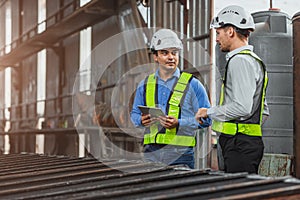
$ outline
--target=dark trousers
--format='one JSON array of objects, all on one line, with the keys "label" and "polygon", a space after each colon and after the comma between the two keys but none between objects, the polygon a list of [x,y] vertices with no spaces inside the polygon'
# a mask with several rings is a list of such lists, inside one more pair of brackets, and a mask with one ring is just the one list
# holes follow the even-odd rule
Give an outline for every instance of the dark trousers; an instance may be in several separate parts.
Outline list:
[{"label": "dark trousers", "polygon": [[234,136],[232,136],[221,134],[219,138],[219,141],[224,159],[224,171],[228,173],[243,172],[248,172],[249,174],[258,173],[258,168],[261,160],[263,156],[264,146],[263,142],[261,137],[250,136],[238,133]]}]

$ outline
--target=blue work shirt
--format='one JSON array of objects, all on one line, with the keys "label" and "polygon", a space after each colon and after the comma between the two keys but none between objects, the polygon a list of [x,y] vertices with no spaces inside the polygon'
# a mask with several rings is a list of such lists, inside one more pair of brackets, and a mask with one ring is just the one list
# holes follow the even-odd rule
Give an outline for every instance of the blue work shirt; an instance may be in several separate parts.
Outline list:
[{"label": "blue work shirt", "polygon": [[[203,107],[206,108],[210,108],[210,103],[206,91],[204,87],[199,80],[193,77],[188,86],[188,89],[184,98],[182,102],[181,109],[181,114],[178,120],[179,124],[177,135],[194,135],[196,129],[201,128],[207,127],[211,125],[211,119],[209,118],[205,119],[203,124],[199,124],[197,120],[195,119],[195,115],[199,108]],[[180,76],[180,70],[177,68],[172,77],[165,81],[160,78],[158,69],[155,73],[155,78],[156,76],[158,86],[157,89],[157,97],[158,103],[157,107],[160,107],[167,115],[167,110],[168,102],[172,89],[176,81]],[[133,123],[136,127],[143,127],[141,123],[141,112],[138,107],[140,105],[145,105],[145,92],[144,88],[145,80],[144,80],[139,83],[136,93],[131,114],[131,119]]]}]

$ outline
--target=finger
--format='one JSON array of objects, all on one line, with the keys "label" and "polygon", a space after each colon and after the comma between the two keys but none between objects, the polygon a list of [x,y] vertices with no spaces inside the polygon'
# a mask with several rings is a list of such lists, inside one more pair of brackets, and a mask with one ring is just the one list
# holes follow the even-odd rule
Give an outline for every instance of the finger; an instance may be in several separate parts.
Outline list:
[{"label": "finger", "polygon": [[200,118],[199,117],[198,121],[201,125],[202,124],[204,123],[202,119]]}]

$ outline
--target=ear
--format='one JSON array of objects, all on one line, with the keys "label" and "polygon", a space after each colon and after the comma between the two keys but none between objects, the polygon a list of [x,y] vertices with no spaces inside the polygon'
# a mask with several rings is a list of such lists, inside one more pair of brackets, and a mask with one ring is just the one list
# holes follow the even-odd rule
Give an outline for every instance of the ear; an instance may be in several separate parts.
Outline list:
[{"label": "ear", "polygon": [[153,58],[155,62],[159,62],[158,61],[157,55],[153,54]]},{"label": "ear", "polygon": [[229,27],[228,32],[229,36],[232,37],[234,36],[235,32],[234,28],[233,27]]}]

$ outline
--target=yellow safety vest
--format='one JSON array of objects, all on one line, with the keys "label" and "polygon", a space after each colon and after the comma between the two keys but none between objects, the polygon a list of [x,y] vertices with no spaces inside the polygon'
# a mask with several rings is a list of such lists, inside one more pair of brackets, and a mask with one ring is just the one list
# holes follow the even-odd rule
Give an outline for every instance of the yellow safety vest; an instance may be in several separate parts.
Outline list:
[{"label": "yellow safety vest", "polygon": [[[232,121],[224,122],[213,120],[212,128],[214,131],[230,135],[234,135],[239,132],[250,136],[262,136],[261,124],[262,120],[262,113],[263,115],[265,97],[267,84],[268,82],[268,78],[265,64],[262,61],[256,54],[249,50],[244,50],[238,53],[239,54],[244,54],[249,55],[256,59],[261,65],[263,69],[264,75],[264,77],[261,95],[261,104],[260,106],[254,113],[250,118],[242,122]],[[223,81],[220,98],[220,105],[224,104],[223,103],[224,97],[224,88],[226,83],[226,79],[227,67],[229,62],[228,60],[227,65],[225,71],[225,75]]]},{"label": "yellow safety vest", "polygon": [[[150,126],[150,133],[146,133],[144,136],[144,144],[166,144],[184,146],[195,146],[196,141],[194,136],[177,135],[177,128],[169,129],[165,129],[165,134],[158,131],[158,124],[154,124]],[[168,103],[169,108],[168,111],[168,115],[174,117],[178,120],[180,113],[180,103],[182,99],[186,92],[187,86],[192,76],[190,73],[182,72],[175,86]],[[154,74],[150,74],[146,80],[146,95],[145,99],[146,101],[146,105],[150,107],[155,107],[156,105],[156,82],[156,78]]]}]

